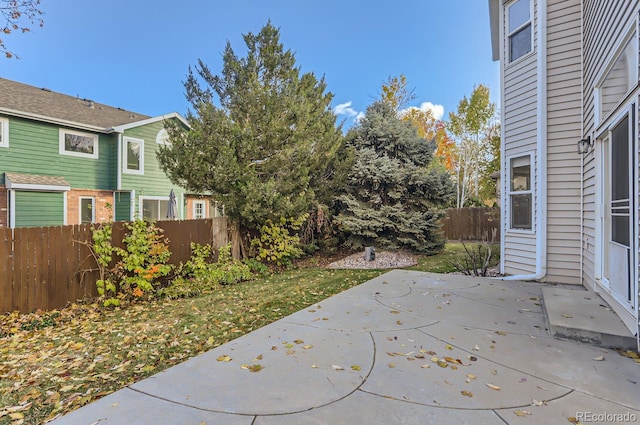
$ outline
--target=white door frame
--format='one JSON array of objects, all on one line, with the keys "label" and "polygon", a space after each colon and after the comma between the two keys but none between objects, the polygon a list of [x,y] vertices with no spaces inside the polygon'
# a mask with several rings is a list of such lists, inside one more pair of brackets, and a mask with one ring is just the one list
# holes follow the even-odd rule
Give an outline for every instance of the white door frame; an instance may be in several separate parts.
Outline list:
[{"label": "white door frame", "polygon": [[[626,105],[623,111],[608,122],[596,139],[596,218],[595,227],[596,233],[595,256],[596,260],[595,265],[596,289],[614,309],[630,330],[634,333],[638,332],[638,271],[636,266],[638,259],[638,225],[637,221],[638,201],[638,186],[635,180],[638,174],[637,154],[638,120],[636,102]],[[611,190],[606,186],[612,184],[604,174],[608,166],[605,162],[610,162],[611,140],[612,130],[623,121],[627,116],[629,120],[630,136],[629,185],[630,199],[629,203],[630,215],[630,265],[629,276],[631,289],[630,300],[621,299],[622,294],[616,293],[605,275],[605,256],[608,252],[607,247],[609,243],[606,226],[610,228],[610,224],[605,221],[606,216],[607,200],[604,195],[604,189]],[[608,143],[604,143],[605,139]]]}]

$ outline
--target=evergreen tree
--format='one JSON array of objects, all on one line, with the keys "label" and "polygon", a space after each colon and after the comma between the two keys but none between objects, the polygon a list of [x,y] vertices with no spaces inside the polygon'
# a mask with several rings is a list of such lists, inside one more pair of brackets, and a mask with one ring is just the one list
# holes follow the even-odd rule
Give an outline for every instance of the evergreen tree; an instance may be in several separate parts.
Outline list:
[{"label": "evergreen tree", "polygon": [[200,60],[194,70],[190,67],[185,85],[186,96],[193,109],[186,114],[191,129],[184,131],[176,127],[169,129],[171,144],[160,150],[158,158],[162,168],[174,183],[198,193],[208,193],[225,206],[225,212],[237,228],[257,229],[268,220],[276,221],[282,218],[296,218],[309,210],[314,200],[314,192],[310,181],[321,181],[328,164],[340,145],[342,134],[330,107],[332,93],[325,93],[326,85],[324,79],[318,80],[313,73],[301,74],[293,53],[285,49],[279,40],[279,30],[268,22],[258,34],[249,33],[243,36],[248,50],[245,57],[238,57],[228,41],[223,56],[223,67],[221,75],[213,75],[208,67]]},{"label": "evergreen tree", "polygon": [[345,190],[336,199],[335,205],[338,211],[336,221],[339,227],[347,235],[346,244],[354,248],[372,245],[387,249],[406,249],[421,253],[432,253],[442,248],[444,243],[438,231],[439,222],[443,215],[440,210],[453,197],[454,187],[448,174],[437,167],[430,167],[436,143],[419,138],[413,124],[399,119],[394,109],[387,102],[379,101],[368,107],[366,115],[355,130],[350,133],[349,143],[355,151],[355,162],[349,173]]}]

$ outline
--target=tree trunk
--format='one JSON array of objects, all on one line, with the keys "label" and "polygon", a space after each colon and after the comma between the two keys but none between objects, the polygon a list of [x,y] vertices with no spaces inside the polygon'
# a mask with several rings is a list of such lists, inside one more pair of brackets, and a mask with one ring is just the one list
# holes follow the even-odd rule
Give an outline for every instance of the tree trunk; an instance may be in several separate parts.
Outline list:
[{"label": "tree trunk", "polygon": [[230,226],[231,238],[231,242],[232,246],[231,253],[233,259],[240,260],[242,259],[242,252],[243,250],[241,237],[240,226],[237,221],[233,221]]}]

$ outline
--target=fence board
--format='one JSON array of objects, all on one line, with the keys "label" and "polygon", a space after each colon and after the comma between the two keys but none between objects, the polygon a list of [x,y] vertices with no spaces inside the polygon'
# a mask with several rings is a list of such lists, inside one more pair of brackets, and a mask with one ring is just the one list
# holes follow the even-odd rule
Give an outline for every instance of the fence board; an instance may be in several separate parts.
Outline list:
[{"label": "fence board", "polygon": [[[87,245],[92,242],[92,225],[75,225],[37,228],[0,228],[0,275],[0,312],[15,311],[27,312],[37,309],[48,310],[62,307],[79,299],[97,295],[95,283],[99,276],[96,265]],[[216,249],[227,243],[227,222],[225,218],[157,222],[158,226],[164,229],[164,234],[169,240],[169,248],[173,253],[170,262],[177,265],[181,261],[187,261],[191,254],[190,243],[211,244]],[[125,223],[119,222],[113,224],[112,245],[123,247],[122,241],[126,232]]]},{"label": "fence board", "polygon": [[449,240],[467,240],[476,241],[489,240],[495,228],[496,233],[495,242],[500,242],[500,210],[495,208],[462,208],[460,209],[449,209],[443,221],[442,232],[445,238]]},{"label": "fence board", "polygon": [[4,259],[7,261],[0,261],[0,275],[5,279],[0,285],[0,311],[10,311],[16,308],[13,299],[13,257],[12,246],[13,242],[12,233],[12,229],[6,228],[2,228],[0,231],[0,259]]}]

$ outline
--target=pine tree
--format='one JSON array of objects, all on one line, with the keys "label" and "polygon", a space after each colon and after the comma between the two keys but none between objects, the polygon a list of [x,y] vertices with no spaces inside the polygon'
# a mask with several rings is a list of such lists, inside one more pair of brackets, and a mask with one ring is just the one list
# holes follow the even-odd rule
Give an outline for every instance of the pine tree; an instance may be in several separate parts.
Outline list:
[{"label": "pine tree", "polygon": [[327,93],[324,79],[318,80],[313,73],[301,73],[291,50],[285,50],[279,39],[279,30],[268,22],[258,34],[249,33],[243,36],[248,50],[245,57],[238,57],[228,41],[223,56],[223,67],[221,75],[214,75],[200,59],[195,69],[190,68],[185,84],[186,96],[193,109],[187,115],[190,128],[187,132],[175,127],[169,130],[171,144],[159,151],[158,158],[162,168],[174,183],[198,193],[208,193],[225,206],[225,212],[237,229],[242,228],[257,229],[269,220],[277,221],[281,218],[296,218],[308,211],[314,200],[314,192],[309,182],[320,180],[328,164],[340,145],[342,134],[330,107],[332,93]]},{"label": "pine tree", "polygon": [[336,219],[338,226],[347,235],[346,244],[355,249],[370,245],[388,249],[406,249],[420,253],[432,253],[442,248],[444,243],[438,230],[439,222],[443,215],[441,210],[454,195],[454,187],[447,173],[436,167],[430,167],[436,143],[419,138],[412,123],[400,120],[395,111],[388,103],[381,101],[375,103],[368,108],[365,116],[351,136],[349,143],[355,150],[355,162],[349,174],[345,191],[336,198],[335,206],[338,212]]}]

